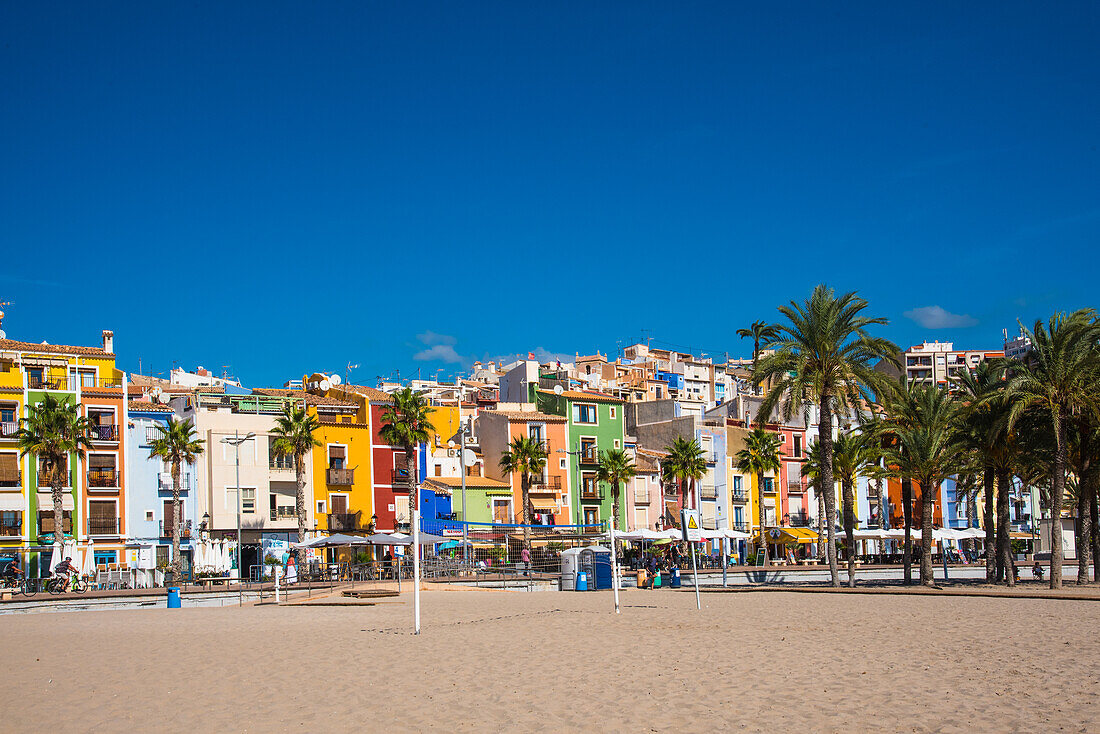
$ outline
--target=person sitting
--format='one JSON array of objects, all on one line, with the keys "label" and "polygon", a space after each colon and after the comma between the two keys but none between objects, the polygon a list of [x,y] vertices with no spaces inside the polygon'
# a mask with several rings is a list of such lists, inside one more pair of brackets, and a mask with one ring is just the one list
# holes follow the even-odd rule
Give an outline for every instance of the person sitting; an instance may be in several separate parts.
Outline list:
[{"label": "person sitting", "polygon": [[4,580],[13,585],[17,584],[25,573],[19,564],[19,560],[14,557],[4,570]]},{"label": "person sitting", "polygon": [[1033,575],[1037,580],[1042,581],[1044,580],[1044,571],[1042,567],[1039,562],[1036,562],[1032,570],[1033,571]]}]

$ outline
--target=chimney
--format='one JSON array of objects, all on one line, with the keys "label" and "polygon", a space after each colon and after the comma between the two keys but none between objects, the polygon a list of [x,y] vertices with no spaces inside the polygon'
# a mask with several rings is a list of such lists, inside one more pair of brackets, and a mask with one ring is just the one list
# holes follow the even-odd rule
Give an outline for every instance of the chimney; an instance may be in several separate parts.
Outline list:
[{"label": "chimney", "polygon": [[113,331],[107,330],[102,330],[102,347],[105,352],[109,354],[113,354]]}]

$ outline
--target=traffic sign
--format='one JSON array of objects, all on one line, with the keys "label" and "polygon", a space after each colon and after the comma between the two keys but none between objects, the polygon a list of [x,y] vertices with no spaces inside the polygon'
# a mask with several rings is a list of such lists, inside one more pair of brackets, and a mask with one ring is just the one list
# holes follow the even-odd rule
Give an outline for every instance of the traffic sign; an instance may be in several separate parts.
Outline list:
[{"label": "traffic sign", "polygon": [[701,529],[702,531],[700,515],[698,510],[683,509],[682,512],[682,521],[681,525],[683,534],[683,540],[691,542],[702,541]]}]

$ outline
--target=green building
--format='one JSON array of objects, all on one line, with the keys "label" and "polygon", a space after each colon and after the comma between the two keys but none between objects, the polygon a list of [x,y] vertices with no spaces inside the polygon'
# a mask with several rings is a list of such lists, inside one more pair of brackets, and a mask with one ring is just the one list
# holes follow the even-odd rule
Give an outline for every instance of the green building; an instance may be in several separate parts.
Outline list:
[{"label": "green building", "polygon": [[[608,484],[597,480],[599,452],[624,448],[624,409],[622,400],[603,393],[571,390],[557,392],[539,389],[535,393],[538,410],[544,413],[564,416],[567,420],[567,438],[569,445],[569,482],[574,523],[589,525],[607,522],[611,518],[613,503],[612,491]],[[627,502],[625,485],[620,494],[620,511],[616,526],[626,528]]]}]

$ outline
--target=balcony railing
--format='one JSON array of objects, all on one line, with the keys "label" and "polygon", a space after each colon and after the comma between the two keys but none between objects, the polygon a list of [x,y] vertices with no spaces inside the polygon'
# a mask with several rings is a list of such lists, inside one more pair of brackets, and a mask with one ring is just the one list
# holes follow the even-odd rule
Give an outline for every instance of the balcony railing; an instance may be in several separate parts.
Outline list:
[{"label": "balcony railing", "polygon": [[90,438],[93,440],[106,441],[118,441],[119,433],[117,424],[92,424],[89,429]]},{"label": "balcony railing", "polygon": [[532,493],[559,493],[563,491],[563,485],[560,476],[554,476],[544,480],[541,479],[530,486],[529,491]]},{"label": "balcony railing", "polygon": [[89,535],[117,536],[119,534],[120,518],[92,517],[87,518],[87,531]]},{"label": "balcony railing", "polygon": [[89,487],[106,488],[113,488],[118,487],[118,473],[116,469],[112,468],[94,468],[88,470],[87,479]]},{"label": "balcony railing", "polygon": [[810,517],[805,513],[793,513],[789,515],[790,525],[794,527],[809,527],[810,523]]},{"label": "balcony railing", "polygon": [[732,500],[738,502],[743,502],[747,500],[746,494],[744,490],[731,490],[731,496]]},{"label": "balcony railing", "polygon": [[22,516],[20,512],[18,518],[8,521],[0,522],[0,537],[18,537],[22,535]]},{"label": "balcony railing", "polygon": [[278,506],[269,510],[269,518],[271,522],[296,518],[297,514],[295,506]]},{"label": "balcony railing", "polygon": [[636,491],[634,495],[634,501],[636,505],[646,505],[650,504],[649,492],[640,491]]},{"label": "balcony railing", "polygon": [[19,429],[19,423],[16,421],[5,421],[0,423],[0,437],[10,437],[15,435]]},{"label": "balcony railing", "polygon": [[354,480],[354,469],[335,469],[331,468],[326,470],[326,481],[328,485],[347,486],[352,485]]},{"label": "balcony railing", "polygon": [[[161,472],[158,474],[159,488],[162,491],[173,491],[173,486],[172,477],[170,472]],[[181,473],[180,480],[181,493],[190,489],[190,475]]]},{"label": "balcony railing", "polygon": [[269,470],[274,471],[295,471],[294,461],[292,457],[286,456],[271,456],[269,459]]},{"label": "balcony railing", "polygon": [[765,482],[763,489],[764,494],[775,494],[776,490],[775,483],[773,482]]},{"label": "balcony railing", "polygon": [[583,501],[602,501],[604,498],[604,492],[602,488],[591,489],[587,488],[582,488],[580,494],[580,499]]},{"label": "balcony railing", "polygon": [[361,510],[353,513],[331,513],[327,515],[328,525],[329,532],[342,531],[353,531],[363,529],[360,525],[361,515]]},{"label": "balcony railing", "polygon": [[[88,374],[82,374],[75,378],[75,383],[80,385],[82,389],[97,388],[110,388],[114,389],[121,388],[123,385],[121,378],[111,377],[104,377]],[[73,379],[70,375],[70,379]]]},{"label": "balcony railing", "polygon": [[804,488],[800,481],[788,481],[787,485],[788,493],[791,494],[800,494],[804,493]]},{"label": "balcony railing", "polygon": [[65,376],[47,375],[40,376],[33,374],[28,374],[27,379],[28,389],[39,390],[57,390],[61,391],[70,390],[69,381]]},{"label": "balcony railing", "polygon": [[580,452],[580,463],[599,463],[599,451],[597,445],[583,446]]},{"label": "balcony railing", "polygon": [[705,499],[717,499],[717,488],[714,486],[703,485],[700,490],[700,496]]},{"label": "balcony railing", "polygon": [[[181,539],[189,539],[191,535],[191,531],[192,525],[190,519],[181,524],[180,535]],[[159,522],[160,533],[160,537],[165,538],[172,538],[172,531],[171,522],[166,526],[163,520]]]}]

